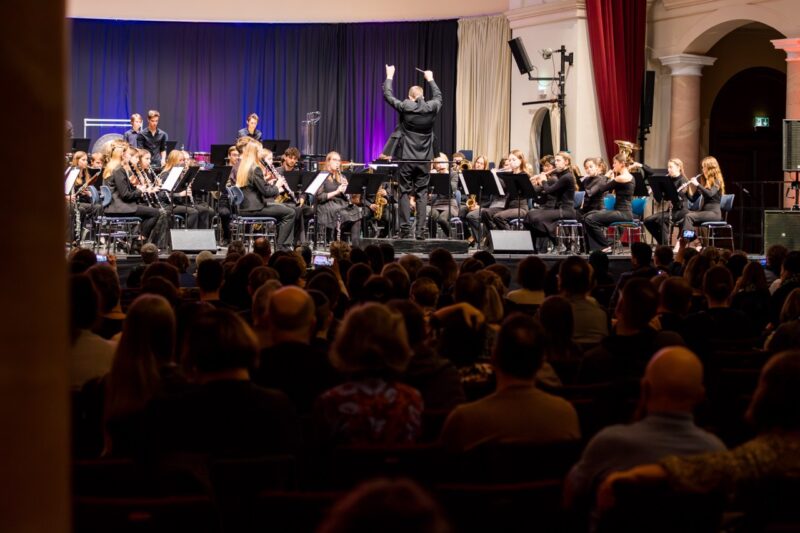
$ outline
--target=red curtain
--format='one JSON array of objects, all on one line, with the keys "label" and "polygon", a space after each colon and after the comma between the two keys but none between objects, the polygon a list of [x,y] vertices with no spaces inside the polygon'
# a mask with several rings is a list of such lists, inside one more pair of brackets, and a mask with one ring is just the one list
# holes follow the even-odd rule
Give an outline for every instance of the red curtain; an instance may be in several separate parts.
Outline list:
[{"label": "red curtain", "polygon": [[645,33],[646,29],[646,0],[586,0],[588,31],[603,135],[608,156],[612,157],[619,151],[614,143],[615,139],[637,142],[638,123],[644,72]]}]

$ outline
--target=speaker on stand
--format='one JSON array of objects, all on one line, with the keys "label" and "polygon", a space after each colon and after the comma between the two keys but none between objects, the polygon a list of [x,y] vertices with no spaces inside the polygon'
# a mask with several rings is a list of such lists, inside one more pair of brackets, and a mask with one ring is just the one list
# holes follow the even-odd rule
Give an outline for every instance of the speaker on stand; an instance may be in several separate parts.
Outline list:
[{"label": "speaker on stand", "polygon": [[790,209],[794,211],[800,211],[800,120],[783,119],[783,142],[782,151],[783,155],[782,159],[784,172],[793,176],[793,180],[786,182],[787,188],[786,196],[788,197],[790,191],[793,191],[794,197],[794,202]]}]

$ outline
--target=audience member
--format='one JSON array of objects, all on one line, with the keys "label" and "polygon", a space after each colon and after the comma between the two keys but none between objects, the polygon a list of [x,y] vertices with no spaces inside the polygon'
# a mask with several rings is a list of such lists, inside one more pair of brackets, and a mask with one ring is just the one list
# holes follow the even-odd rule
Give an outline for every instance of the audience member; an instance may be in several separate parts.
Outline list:
[{"label": "audience member", "polygon": [[253,253],[257,255],[261,258],[265,265],[267,264],[269,260],[272,253],[270,242],[266,237],[257,237],[253,242]]},{"label": "audience member", "polygon": [[769,314],[770,296],[763,268],[758,262],[749,262],[744,268],[740,277],[736,280],[731,301],[731,307],[737,309],[745,314],[754,331],[762,332],[769,322]]},{"label": "audience member", "polygon": [[411,283],[408,274],[403,267],[396,263],[391,262],[385,265],[381,273],[382,276],[389,281],[392,287],[391,299],[399,298],[400,299],[405,299],[409,297],[410,285]]},{"label": "audience member", "polygon": [[106,339],[110,339],[122,331],[125,315],[122,310],[120,299],[121,291],[118,275],[114,269],[107,265],[95,265],[86,271],[100,298],[99,317],[93,326],[93,332]]},{"label": "audience member", "polygon": [[766,252],[766,257],[765,276],[768,286],[780,278],[782,269],[782,265],[785,258],[789,251],[785,246],[778,244],[774,244],[769,247]]},{"label": "audience member", "polygon": [[196,285],[194,276],[188,272],[188,270],[190,263],[187,255],[181,251],[173,251],[168,257],[166,261],[177,269],[179,274],[179,287],[195,287]]},{"label": "audience member", "polygon": [[403,254],[398,261],[398,262],[407,272],[412,283],[416,280],[418,271],[424,266],[422,260],[417,256],[413,254]]},{"label": "audience member", "polygon": [[573,339],[576,343],[586,346],[597,344],[608,335],[608,317],[606,313],[589,294],[591,290],[591,267],[586,261],[579,257],[573,255],[562,262],[558,271],[558,282],[560,295],[570,302],[573,312],[575,327]]},{"label": "audience member", "polygon": [[770,303],[770,320],[773,326],[777,326],[780,322],[780,313],[787,296],[796,288],[800,287],[800,251],[790,251],[785,257],[783,261],[780,277],[775,283],[779,283],[779,287],[773,291]]},{"label": "audience member", "polygon": [[506,299],[515,305],[515,309],[519,306],[530,306],[533,311],[544,302],[545,297],[544,290],[544,280],[547,270],[545,263],[539,258],[535,256],[529,256],[519,262],[517,269],[517,282],[521,288],[509,292]]},{"label": "audience member", "polygon": [[72,388],[79,388],[91,379],[98,378],[104,375],[110,371],[115,349],[114,344],[90,331],[98,316],[98,295],[89,277],[85,274],[71,275],[70,282],[70,347],[69,351],[70,371],[70,383]]},{"label": "audience member", "polygon": [[548,442],[575,440],[581,438],[577,414],[573,406],[565,400],[539,390],[535,385],[535,376],[542,363],[547,343],[543,329],[534,318],[521,314],[513,314],[504,321],[491,356],[497,379],[497,391],[483,399],[456,407],[446,420],[440,439],[447,449],[457,451],[469,450],[483,444],[513,441]]},{"label": "audience member", "polygon": [[379,304],[367,303],[351,309],[345,317],[331,348],[330,357],[334,367],[348,378],[346,382],[323,393],[320,397],[315,409],[315,419],[321,443],[331,445],[354,444],[396,444],[414,442],[420,437],[423,402],[419,391],[397,380],[407,369],[410,353],[402,317]]},{"label": "audience member", "polygon": [[630,245],[631,255],[631,270],[622,273],[619,277],[613,294],[609,303],[609,309],[615,309],[622,290],[627,282],[631,279],[639,278],[650,279],[659,274],[658,270],[652,265],[652,257],[653,253],[651,248],[648,244],[641,242],[635,242]]},{"label": "audience member", "polygon": [[256,338],[244,321],[229,310],[214,309],[198,315],[184,345],[184,357],[190,368],[195,386],[180,393],[157,398],[149,405],[147,414],[148,428],[158,454],[178,453],[206,454],[213,458],[259,457],[271,454],[292,453],[299,448],[299,426],[295,411],[286,395],[276,390],[262,388],[251,382],[249,369],[253,367],[258,351]]}]

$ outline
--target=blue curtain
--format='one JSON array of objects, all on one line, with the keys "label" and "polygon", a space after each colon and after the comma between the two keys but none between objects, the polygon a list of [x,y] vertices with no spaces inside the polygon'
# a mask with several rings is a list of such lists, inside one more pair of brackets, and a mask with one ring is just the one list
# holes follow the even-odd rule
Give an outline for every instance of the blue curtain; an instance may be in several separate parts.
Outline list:
[{"label": "blue curtain", "polygon": [[[457,20],[429,22],[349,24],[235,24],[140,22],[73,19],[71,23],[71,74],[70,119],[74,123],[76,137],[83,134],[83,118],[127,118],[135,111],[145,116],[148,109],[159,109],[161,116],[160,127],[188,150],[209,151],[211,144],[233,143],[248,114],[255,111],[261,118],[259,126],[266,139],[290,139],[295,146],[300,142],[300,124],[307,112],[318,111],[323,115],[317,131],[317,153],[338,150],[344,158],[362,162],[376,157],[397,122],[396,112],[383,102],[381,88],[387,63],[397,65],[394,88],[401,99],[410,85],[425,83],[415,67],[432,70],[444,96],[444,105],[435,129],[442,150],[449,152],[455,148],[455,94],[457,51]],[[109,131],[92,128],[86,134],[94,139]]]}]

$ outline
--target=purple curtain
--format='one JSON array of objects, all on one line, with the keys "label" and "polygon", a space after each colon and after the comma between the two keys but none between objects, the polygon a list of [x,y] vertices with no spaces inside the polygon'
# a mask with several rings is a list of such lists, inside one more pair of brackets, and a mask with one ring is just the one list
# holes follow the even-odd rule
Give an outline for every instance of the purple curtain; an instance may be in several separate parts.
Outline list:
[{"label": "purple curtain", "polygon": [[[395,88],[400,98],[410,85],[424,83],[414,67],[433,70],[444,95],[444,105],[435,129],[442,148],[449,152],[455,148],[455,94],[457,51],[457,20],[429,22],[346,24],[233,24],[110,21],[75,19],[71,21],[71,75],[70,116],[77,137],[83,134],[83,118],[127,118],[135,112],[145,115],[148,109],[158,109],[162,115],[160,125],[171,139],[190,150],[209,151],[211,144],[232,143],[247,114],[255,111],[261,118],[259,126],[266,139],[290,139],[296,146],[300,141],[300,123],[308,112],[320,110],[322,117],[317,130],[317,152],[340,151],[344,158],[362,162],[376,157],[397,122],[396,112],[383,102],[381,88],[387,63],[397,65]],[[87,134],[94,139],[113,130],[93,128]]]},{"label": "purple curtain", "polygon": [[644,72],[644,53],[646,22],[646,0],[586,0],[587,19],[595,82],[606,150],[610,158],[618,152],[614,139],[636,142]]}]

